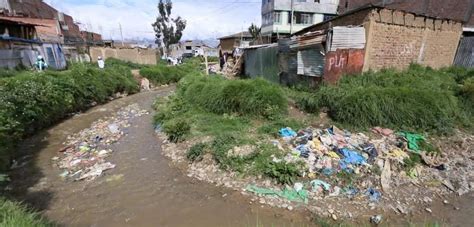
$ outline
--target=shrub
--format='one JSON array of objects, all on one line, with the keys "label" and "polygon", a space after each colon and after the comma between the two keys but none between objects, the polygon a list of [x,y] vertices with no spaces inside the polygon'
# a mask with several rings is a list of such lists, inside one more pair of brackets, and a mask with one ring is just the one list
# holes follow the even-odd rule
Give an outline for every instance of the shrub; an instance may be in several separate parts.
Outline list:
[{"label": "shrub", "polygon": [[128,68],[119,66],[113,67],[109,67],[103,71],[89,65],[77,64],[72,67],[72,70],[62,72],[48,71],[41,73],[25,72],[13,77],[0,79],[0,160],[1,168],[6,168],[12,154],[11,152],[16,142],[24,137],[33,133],[40,129],[47,127],[65,117],[70,113],[85,109],[93,102],[102,103],[107,101],[109,96],[117,92],[122,92],[133,93],[138,91],[138,85],[131,74]]},{"label": "shrub", "polygon": [[168,136],[169,141],[175,143],[183,141],[185,136],[189,133],[191,128],[189,122],[183,119],[173,119],[173,120],[165,122],[163,125],[163,129],[164,131]]},{"label": "shrub", "polygon": [[191,161],[192,162],[197,161],[201,161],[205,152],[205,149],[207,145],[203,143],[198,143],[190,148],[187,152],[187,156],[186,154],[187,159]]},{"label": "shrub", "polygon": [[206,110],[218,114],[222,114],[226,113],[231,114],[236,113],[241,115],[262,116],[266,118],[271,118],[287,111],[287,100],[281,88],[262,79],[250,80],[227,80],[217,77],[209,77],[195,76],[193,77],[188,77],[179,84],[179,89],[185,100]]}]

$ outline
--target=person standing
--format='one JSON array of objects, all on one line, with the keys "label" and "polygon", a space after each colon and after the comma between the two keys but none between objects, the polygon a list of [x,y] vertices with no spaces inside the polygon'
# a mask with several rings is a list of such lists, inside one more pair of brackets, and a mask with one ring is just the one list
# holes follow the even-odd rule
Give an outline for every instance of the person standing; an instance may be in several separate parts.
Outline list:
[{"label": "person standing", "polygon": [[100,55],[98,58],[98,66],[100,69],[104,69],[105,67],[105,62]]},{"label": "person standing", "polygon": [[48,67],[44,59],[40,54],[37,58],[37,59],[35,63],[35,67],[37,71],[41,72],[43,71]]}]

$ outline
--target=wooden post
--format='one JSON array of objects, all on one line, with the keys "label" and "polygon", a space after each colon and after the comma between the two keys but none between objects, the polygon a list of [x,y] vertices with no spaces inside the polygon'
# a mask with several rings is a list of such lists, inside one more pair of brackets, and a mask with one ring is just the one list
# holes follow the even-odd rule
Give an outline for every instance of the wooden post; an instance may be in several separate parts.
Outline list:
[{"label": "wooden post", "polygon": [[209,68],[207,55],[207,51],[203,48],[204,55],[205,61],[206,71],[206,75],[209,75]]}]

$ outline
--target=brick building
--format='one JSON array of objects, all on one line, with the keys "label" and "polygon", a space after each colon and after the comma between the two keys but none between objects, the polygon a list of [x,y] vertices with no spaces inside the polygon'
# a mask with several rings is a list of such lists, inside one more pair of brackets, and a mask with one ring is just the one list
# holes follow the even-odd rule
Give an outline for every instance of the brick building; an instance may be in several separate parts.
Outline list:
[{"label": "brick building", "polygon": [[442,0],[340,0],[338,11],[341,14],[369,5],[374,5],[394,10],[399,10],[413,13],[418,15],[422,15],[435,18],[449,18],[453,20],[465,22],[466,26],[474,26],[473,7],[474,1],[470,0],[448,0],[450,1]]},{"label": "brick building", "polygon": [[[407,67],[412,63],[417,63],[435,68],[439,68],[452,65],[462,32],[462,22],[451,18],[437,18],[376,6],[370,5],[349,12],[329,21],[312,26],[301,31],[295,34],[301,36],[308,32],[321,31],[331,31],[332,28],[338,26],[360,26],[365,29],[366,41],[363,66],[363,70],[366,71],[370,69],[377,70],[384,68],[392,68],[403,69]],[[337,65],[342,68],[350,64],[350,59],[343,58],[339,60]]]}]

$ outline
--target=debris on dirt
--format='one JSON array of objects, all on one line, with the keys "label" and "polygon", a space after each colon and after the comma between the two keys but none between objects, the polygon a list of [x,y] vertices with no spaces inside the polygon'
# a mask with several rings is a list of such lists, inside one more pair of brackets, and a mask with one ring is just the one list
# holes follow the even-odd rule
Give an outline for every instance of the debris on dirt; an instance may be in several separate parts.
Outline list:
[{"label": "debris on dirt", "polygon": [[116,142],[126,134],[126,130],[130,125],[130,119],[144,115],[149,114],[147,111],[139,109],[138,104],[133,104],[119,110],[115,115],[109,118],[99,120],[93,123],[90,128],[85,129],[78,133],[68,137],[64,147],[58,151],[59,155],[51,159],[63,171],[59,176],[65,179],[76,180],[93,180],[101,175],[106,171],[115,168],[115,165],[105,160],[113,151],[109,146]]},{"label": "debris on dirt", "polygon": [[[474,139],[472,135],[457,131],[455,136],[439,138],[435,141],[429,140],[426,136],[408,132],[398,133],[390,129],[376,128],[367,133],[355,133],[332,126],[328,128],[315,128],[311,127],[296,131],[290,128],[282,128],[278,131],[280,138],[271,138],[260,142],[271,144],[284,153],[284,158],[269,160],[275,162],[305,162],[305,167],[300,173],[302,177],[297,179],[298,183],[293,185],[280,185],[270,179],[259,176],[243,176],[231,171],[221,169],[209,153],[202,161],[191,163],[186,161],[186,151],[195,144],[202,142],[204,138],[197,138],[177,144],[166,141],[166,135],[158,133],[163,140],[163,153],[174,161],[188,165],[188,176],[220,186],[243,190],[243,194],[258,196],[266,204],[286,209],[291,205],[299,208],[304,207],[318,215],[333,217],[327,211],[332,209],[339,219],[350,217],[366,216],[374,212],[387,212],[387,206],[398,214],[407,215],[415,212],[424,211],[426,207],[419,206],[420,203],[429,204],[443,196],[456,193],[461,194],[474,190],[474,156],[470,153],[474,144]],[[303,204],[291,197],[287,198],[285,193],[307,192],[308,203]],[[227,155],[235,155],[239,149],[231,149]],[[382,216],[375,218],[373,223],[381,221]],[[429,146],[436,149],[424,150]]]}]

